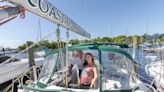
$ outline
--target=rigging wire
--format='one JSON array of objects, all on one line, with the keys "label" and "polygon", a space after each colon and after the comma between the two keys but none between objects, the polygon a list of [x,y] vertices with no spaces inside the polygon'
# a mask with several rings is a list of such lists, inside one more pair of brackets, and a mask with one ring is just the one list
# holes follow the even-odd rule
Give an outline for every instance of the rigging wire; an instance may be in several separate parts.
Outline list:
[{"label": "rigging wire", "polygon": [[[68,68],[68,49],[69,37],[69,29],[67,29],[66,36],[66,61],[65,59],[66,68]],[[68,81],[67,72],[65,73],[66,75],[65,74],[66,77],[66,89],[68,86]]]},{"label": "rigging wire", "polygon": [[[42,32],[40,18],[38,21],[38,26],[37,37],[37,41],[41,40],[42,38]],[[39,48],[43,48],[43,44],[41,43],[44,41],[40,41]]]},{"label": "rigging wire", "polygon": [[54,31],[50,33],[44,37],[39,41],[37,41],[37,42],[33,44],[28,47],[25,47],[27,48],[23,50],[18,53],[5,61],[0,64],[1,65],[5,64],[11,61],[12,60],[13,60],[19,55],[24,52],[25,52],[29,49],[33,47],[39,43],[41,41],[42,41],[50,36],[55,33]]}]

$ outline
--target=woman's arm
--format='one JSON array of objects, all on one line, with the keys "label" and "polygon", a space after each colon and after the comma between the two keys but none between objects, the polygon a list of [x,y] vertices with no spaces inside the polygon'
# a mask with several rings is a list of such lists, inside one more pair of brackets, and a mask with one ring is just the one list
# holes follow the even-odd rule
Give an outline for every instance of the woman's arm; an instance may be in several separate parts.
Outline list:
[{"label": "woman's arm", "polygon": [[94,72],[94,77],[91,82],[90,88],[94,88],[92,87],[96,88],[96,84],[98,77],[98,70],[96,65],[93,70]]}]

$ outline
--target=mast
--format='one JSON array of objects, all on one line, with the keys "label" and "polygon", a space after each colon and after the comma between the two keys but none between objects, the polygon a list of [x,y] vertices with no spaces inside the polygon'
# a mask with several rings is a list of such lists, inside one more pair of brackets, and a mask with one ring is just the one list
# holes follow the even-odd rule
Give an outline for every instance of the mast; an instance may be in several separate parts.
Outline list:
[{"label": "mast", "polygon": [[39,19],[38,22],[38,28],[37,35],[37,39],[36,37],[37,41],[38,41],[42,39],[41,32],[41,24]]}]

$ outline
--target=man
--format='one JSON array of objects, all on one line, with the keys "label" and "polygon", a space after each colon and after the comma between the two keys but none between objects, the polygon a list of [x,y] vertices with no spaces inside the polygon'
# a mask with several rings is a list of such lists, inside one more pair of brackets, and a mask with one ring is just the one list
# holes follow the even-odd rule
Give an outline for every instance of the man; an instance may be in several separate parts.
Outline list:
[{"label": "man", "polygon": [[70,60],[70,65],[68,67],[68,77],[71,77],[70,82],[69,80],[69,84],[72,80],[71,79],[74,79],[74,81],[77,81],[77,77],[75,79],[75,76],[77,76],[77,73],[76,71],[72,71],[72,69],[76,68],[75,69],[77,68],[79,72],[79,77],[81,73],[83,68],[84,60],[85,55],[84,54],[81,50],[78,50],[75,56],[75,57]]},{"label": "man", "polygon": [[5,55],[5,49],[3,48],[2,47],[3,55]]}]

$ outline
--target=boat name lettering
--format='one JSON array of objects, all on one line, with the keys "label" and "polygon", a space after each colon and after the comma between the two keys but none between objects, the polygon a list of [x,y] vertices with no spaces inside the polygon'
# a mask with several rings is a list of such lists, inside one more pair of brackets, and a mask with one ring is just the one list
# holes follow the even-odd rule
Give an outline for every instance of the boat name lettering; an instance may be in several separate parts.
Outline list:
[{"label": "boat name lettering", "polygon": [[39,9],[41,13],[46,14],[48,14],[48,16],[56,20],[59,24],[63,24],[69,26],[70,28],[70,19],[61,12],[55,7],[51,5],[48,1],[44,0],[27,0],[28,5],[32,8],[38,8]]}]

